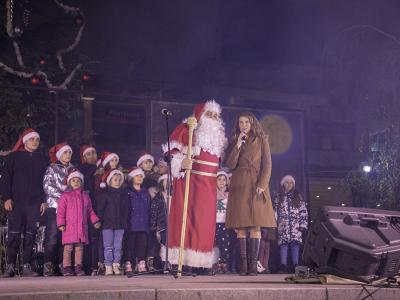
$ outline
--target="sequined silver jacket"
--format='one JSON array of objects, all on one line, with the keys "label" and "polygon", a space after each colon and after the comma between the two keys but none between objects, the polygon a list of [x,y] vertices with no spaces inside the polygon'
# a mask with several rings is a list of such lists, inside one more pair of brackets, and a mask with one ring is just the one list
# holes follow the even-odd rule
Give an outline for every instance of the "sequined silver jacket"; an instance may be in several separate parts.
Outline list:
[{"label": "sequined silver jacket", "polygon": [[64,179],[67,175],[69,169],[74,166],[71,164],[65,166],[59,163],[52,163],[47,169],[44,176],[43,182],[43,186],[46,197],[46,201],[49,208],[57,208],[57,202],[66,188],[66,186],[64,183]]}]

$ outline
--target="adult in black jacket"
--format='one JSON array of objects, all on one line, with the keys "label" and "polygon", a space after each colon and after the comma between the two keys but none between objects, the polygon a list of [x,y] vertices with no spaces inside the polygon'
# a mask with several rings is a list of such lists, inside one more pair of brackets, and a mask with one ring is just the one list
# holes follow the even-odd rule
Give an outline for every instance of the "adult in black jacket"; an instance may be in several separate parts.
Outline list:
[{"label": "adult in black jacket", "polygon": [[39,222],[40,216],[44,214],[46,207],[46,201],[43,190],[42,181],[47,165],[47,161],[44,155],[38,151],[40,141],[40,137],[38,133],[32,129],[27,129],[22,134],[6,160],[4,171],[1,178],[1,192],[4,202],[4,207],[7,212],[8,224],[7,263],[6,271],[4,276],[10,277],[14,276],[16,259],[19,248],[22,233],[24,234],[23,257],[23,276],[37,276],[38,274],[33,271],[30,264],[37,231],[37,222]]}]

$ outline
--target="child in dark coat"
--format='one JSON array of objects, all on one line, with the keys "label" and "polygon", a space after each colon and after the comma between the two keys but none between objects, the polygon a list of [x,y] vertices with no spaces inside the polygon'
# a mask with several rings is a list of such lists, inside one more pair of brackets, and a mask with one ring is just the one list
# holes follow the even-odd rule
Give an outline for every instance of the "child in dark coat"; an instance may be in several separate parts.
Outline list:
[{"label": "child in dark coat", "polygon": [[144,173],[142,169],[137,167],[130,168],[128,175],[128,197],[130,204],[130,209],[129,228],[127,240],[128,242],[128,248],[130,252],[127,256],[128,260],[125,265],[125,271],[128,275],[133,272],[131,263],[137,261],[136,267],[138,272],[145,272],[146,270],[145,258],[146,258],[147,237],[149,230],[150,201],[150,196],[146,188],[142,187],[144,177]]},{"label": "child in dark coat", "polygon": [[166,223],[167,219],[166,214],[166,188],[167,174],[163,174],[159,179],[159,184],[158,188],[159,192],[151,199],[150,212],[150,229],[148,237],[147,258],[147,266],[149,271],[154,271],[154,259],[160,257],[160,249],[161,243],[165,243],[166,235],[165,237],[167,224]]},{"label": "child in dark coat", "polygon": [[122,248],[122,244],[124,232],[127,228],[129,212],[129,205],[126,190],[122,188],[123,180],[124,176],[122,172],[116,169],[104,173],[101,185],[104,189],[103,193],[99,193],[98,204],[98,215],[100,218],[102,225],[102,231],[105,262],[105,275],[121,275],[120,267]]},{"label": "child in dark coat", "polygon": [[74,276],[71,258],[73,250],[75,254],[74,264],[75,268],[75,274],[82,277],[85,273],[82,267],[84,244],[88,244],[89,240],[88,231],[88,218],[95,228],[99,229],[100,227],[99,219],[93,210],[90,198],[87,192],[83,191],[82,187],[84,179],[83,174],[79,172],[79,170],[71,168],[69,172],[66,182],[68,186],[67,190],[62,195],[58,202],[57,219],[57,225],[62,234],[62,243],[64,247],[63,256],[63,276]]}]

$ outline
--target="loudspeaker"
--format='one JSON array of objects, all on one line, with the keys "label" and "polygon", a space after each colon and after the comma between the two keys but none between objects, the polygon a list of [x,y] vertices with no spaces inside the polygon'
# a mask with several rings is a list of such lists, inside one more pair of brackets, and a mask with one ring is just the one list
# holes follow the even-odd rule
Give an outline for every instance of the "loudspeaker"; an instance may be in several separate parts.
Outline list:
[{"label": "loudspeaker", "polygon": [[400,212],[365,208],[325,206],[321,208],[309,231],[304,245],[303,256],[303,262],[318,273],[330,274],[359,281],[370,282],[380,278],[393,276],[399,273],[400,265]]}]

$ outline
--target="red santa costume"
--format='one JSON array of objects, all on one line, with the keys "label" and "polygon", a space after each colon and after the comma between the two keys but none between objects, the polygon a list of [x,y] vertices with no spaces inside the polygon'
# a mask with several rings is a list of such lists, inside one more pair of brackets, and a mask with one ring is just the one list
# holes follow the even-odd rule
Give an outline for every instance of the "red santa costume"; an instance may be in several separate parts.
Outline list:
[{"label": "red santa costume", "polygon": [[[183,265],[195,267],[211,268],[218,258],[218,252],[214,251],[214,244],[216,220],[216,178],[220,160],[227,142],[223,121],[219,117],[222,109],[214,100],[210,100],[204,103],[195,106],[195,117],[198,123],[194,130],[192,152],[193,150],[193,164],[191,172],[188,205],[188,210],[183,259]],[[170,139],[170,146],[172,158],[171,163],[171,170],[173,178],[173,192],[170,211],[168,229],[168,259],[171,264],[178,264],[185,186],[185,174],[181,169],[182,160],[186,157],[188,145],[188,124],[184,121],[172,133]],[[217,113],[219,118],[214,119],[204,115],[206,111]],[[168,152],[167,145],[163,145],[164,152]],[[162,256],[165,261],[165,250]]]}]

